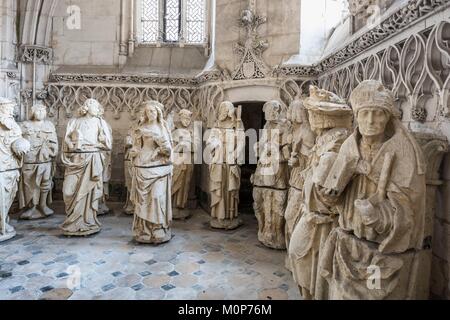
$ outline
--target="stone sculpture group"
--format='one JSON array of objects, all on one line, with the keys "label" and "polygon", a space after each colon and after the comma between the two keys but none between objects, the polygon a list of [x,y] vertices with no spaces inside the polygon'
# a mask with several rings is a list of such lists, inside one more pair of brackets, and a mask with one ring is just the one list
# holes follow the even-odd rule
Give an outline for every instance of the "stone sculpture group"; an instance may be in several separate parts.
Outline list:
[{"label": "stone sculpture group", "polygon": [[[304,299],[422,299],[428,296],[428,282],[422,273],[430,259],[425,249],[426,191],[426,166],[421,149],[413,136],[402,124],[391,92],[378,81],[363,81],[353,92],[349,103],[332,93],[311,85],[309,97],[297,96],[287,110],[280,101],[269,101],[263,106],[266,122],[261,139],[254,147],[259,157],[256,172],[252,177],[254,208],[259,227],[258,236],[261,243],[273,249],[287,249],[286,267],[291,271]],[[141,117],[131,125],[125,140],[125,181],[128,194],[124,212],[134,215],[132,233],[136,242],[158,244],[170,241],[172,219],[187,219],[190,215],[187,204],[194,171],[194,150],[201,141],[196,141],[191,112],[183,109],[176,115],[173,129],[164,117],[164,106],[156,101],[148,101],[143,105]],[[18,125],[13,116],[14,102],[0,98],[0,197],[1,201],[0,242],[15,237],[14,229],[9,223],[8,213],[18,190],[21,219],[41,219],[54,214],[50,208],[54,162],[58,152],[58,143],[54,125],[46,119],[45,105],[34,105],[31,120]],[[85,236],[99,232],[101,227],[97,216],[107,211],[106,202],[112,147],[112,130],[103,117],[103,109],[97,100],[88,99],[80,109],[78,117],[69,122],[62,145],[62,160],[65,170],[63,193],[67,217],[62,227],[65,236]],[[209,156],[209,190],[212,228],[230,230],[238,228],[242,223],[239,213],[240,167],[245,162],[245,133],[240,108],[227,100],[218,106],[217,120],[205,141]],[[374,273],[378,277],[372,283]]]}]

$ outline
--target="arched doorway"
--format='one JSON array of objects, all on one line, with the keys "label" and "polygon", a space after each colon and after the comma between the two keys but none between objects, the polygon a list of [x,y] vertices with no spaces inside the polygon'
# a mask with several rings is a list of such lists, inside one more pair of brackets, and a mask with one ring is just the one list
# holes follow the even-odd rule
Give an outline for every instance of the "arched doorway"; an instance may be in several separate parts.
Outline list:
[{"label": "arched doorway", "polygon": [[[256,170],[256,164],[251,162],[249,158],[250,151],[252,151],[254,142],[250,141],[250,139],[247,135],[246,142],[246,151],[245,149],[246,160],[245,164],[241,166],[241,182],[240,197],[239,212],[243,214],[253,214],[253,198],[252,193],[253,187],[250,181],[250,177]],[[236,102],[235,106],[242,106],[242,120],[246,131],[250,129],[255,130],[259,137],[260,130],[263,129],[265,121],[264,119],[263,108],[264,102],[247,101],[245,102]]]}]

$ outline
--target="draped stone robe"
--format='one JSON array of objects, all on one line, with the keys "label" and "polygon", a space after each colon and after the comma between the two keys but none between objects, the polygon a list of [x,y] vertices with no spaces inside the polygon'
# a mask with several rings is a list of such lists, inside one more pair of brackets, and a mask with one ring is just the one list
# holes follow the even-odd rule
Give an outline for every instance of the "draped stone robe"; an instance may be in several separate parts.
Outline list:
[{"label": "draped stone robe", "polygon": [[225,229],[229,227],[233,229],[239,225],[238,217],[239,193],[241,182],[241,170],[237,160],[239,152],[238,138],[240,131],[233,128],[214,128],[211,131],[207,144],[210,148],[215,149],[214,159],[209,167],[210,180],[209,181],[209,189],[211,197],[211,216],[214,221]]},{"label": "draped stone robe", "polygon": [[[0,209],[2,214],[6,216],[0,219],[0,241],[13,237],[16,233],[12,230],[8,230],[9,226],[8,222],[9,222],[8,212],[13,202],[17,192],[19,179],[20,179],[20,169],[22,165],[22,160],[14,154],[12,149],[15,142],[22,138],[22,130],[12,117],[0,117],[0,198]],[[5,226],[6,230],[6,234],[3,234],[2,230]]]},{"label": "draped stone robe", "polygon": [[19,204],[21,209],[33,207],[38,205],[42,195],[46,195],[48,199],[42,199],[50,205],[52,201],[51,192],[53,185],[53,177],[55,169],[55,165],[54,160],[58,153],[58,141],[55,127],[51,121],[43,121],[39,123],[35,121],[26,121],[21,124],[24,138],[31,142],[31,151],[25,155],[22,171],[22,175],[19,187]]},{"label": "draped stone robe", "polygon": [[65,175],[63,187],[63,193],[67,216],[62,228],[65,235],[87,235],[100,231],[100,224],[97,218],[100,202],[103,198],[103,174],[105,162],[103,151],[111,150],[112,146],[112,140],[108,124],[101,118],[88,116],[84,116],[76,119],[72,119],[68,124],[62,150],[62,161],[65,167]]},{"label": "draped stone robe", "polygon": [[327,131],[318,136],[314,147],[306,170],[302,173],[304,180],[303,193],[301,207],[301,217],[293,232],[289,248],[289,253],[293,275],[295,281],[301,289],[304,298],[311,298],[315,296],[315,292],[326,290],[323,286],[327,283],[322,279],[317,277],[317,271],[319,259],[319,254],[330,232],[335,226],[337,222],[336,213],[331,203],[320,194],[317,186],[325,181],[331,168],[344,141],[349,135],[349,130],[342,128],[336,128]]},{"label": "draped stone robe", "polygon": [[172,153],[171,134],[165,126],[153,125],[154,126],[140,127],[135,131],[133,148],[137,154],[133,161],[133,177],[130,198],[135,207],[135,214],[133,226],[133,233],[134,237],[138,242],[147,243],[160,243],[169,241],[171,238],[171,232],[170,228],[172,220],[171,185],[173,167],[171,163]]},{"label": "draped stone robe", "polygon": [[[420,149],[412,137],[406,134],[399,123],[390,138],[369,156],[361,142],[361,137],[357,131],[345,142],[324,186],[342,193],[342,202],[338,204],[339,226],[330,235],[320,256],[319,274],[329,282],[329,299],[422,299],[427,297],[429,289],[422,286],[422,279],[426,282],[425,275],[421,273],[421,263],[423,252],[425,209],[425,178]],[[387,182],[385,199],[374,205],[377,214],[376,219],[368,224],[364,222],[355,206],[355,200],[368,199],[377,191],[386,154],[393,156],[393,164]],[[368,285],[373,282],[370,276],[380,281],[379,288]],[[358,164],[361,160],[365,161],[364,169],[359,168]]]},{"label": "draped stone robe", "polygon": [[172,186],[172,201],[174,208],[181,209],[185,209],[187,205],[189,190],[194,171],[194,145],[192,128],[177,128],[172,135],[175,153],[174,158],[176,159],[174,167]]}]

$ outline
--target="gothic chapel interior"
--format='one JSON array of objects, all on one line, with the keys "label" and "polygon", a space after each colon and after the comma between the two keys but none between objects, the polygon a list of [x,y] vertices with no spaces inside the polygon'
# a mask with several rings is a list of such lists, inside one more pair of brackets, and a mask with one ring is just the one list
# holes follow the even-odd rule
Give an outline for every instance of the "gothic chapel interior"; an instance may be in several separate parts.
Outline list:
[{"label": "gothic chapel interior", "polygon": [[0,300],[449,300],[450,296],[450,0],[7,0],[0,0]]}]

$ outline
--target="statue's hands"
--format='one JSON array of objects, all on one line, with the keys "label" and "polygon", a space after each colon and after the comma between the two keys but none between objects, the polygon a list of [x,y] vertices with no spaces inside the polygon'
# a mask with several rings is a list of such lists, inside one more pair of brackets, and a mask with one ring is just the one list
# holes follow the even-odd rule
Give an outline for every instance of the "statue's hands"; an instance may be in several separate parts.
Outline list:
[{"label": "statue's hands", "polygon": [[28,140],[21,138],[20,138],[13,142],[12,146],[12,150],[14,154],[18,157],[22,157],[31,150],[31,146]]},{"label": "statue's hands", "polygon": [[364,200],[355,200],[354,204],[356,213],[360,215],[361,218],[364,225],[368,226],[372,225],[378,221],[379,219],[377,211],[374,205],[368,200],[370,199],[366,199]]},{"label": "statue's hands", "polygon": [[299,165],[299,159],[296,157],[298,156],[292,155],[289,160],[288,163],[289,166],[291,167],[295,167]]},{"label": "statue's hands", "polygon": [[133,149],[130,149],[129,154],[130,158],[134,158],[137,157],[138,153],[138,152],[135,148],[131,148]]}]

